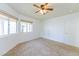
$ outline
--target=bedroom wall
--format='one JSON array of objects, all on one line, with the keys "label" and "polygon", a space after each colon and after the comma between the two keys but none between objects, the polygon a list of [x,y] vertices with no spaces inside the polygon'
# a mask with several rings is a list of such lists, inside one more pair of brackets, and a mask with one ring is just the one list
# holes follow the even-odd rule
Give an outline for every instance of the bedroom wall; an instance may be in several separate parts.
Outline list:
[{"label": "bedroom wall", "polygon": [[[42,21],[42,31],[40,35],[45,38],[46,38],[60,42],[74,46],[79,47],[79,13],[74,13],[76,14],[72,14],[64,16],[54,18]],[[40,27],[41,27],[41,26],[40,25]]]},{"label": "bedroom wall", "polygon": [[31,18],[27,17],[24,16],[19,14],[14,10],[6,4],[1,3],[3,4],[1,4],[0,2],[0,11],[4,11],[14,16],[19,18],[19,21],[21,19],[25,19],[31,21],[33,21],[33,31],[29,33],[19,33],[19,32],[15,34],[8,35],[6,36],[0,37],[0,55],[3,55],[4,54],[15,46],[19,43],[26,41],[27,41],[37,38],[39,34],[39,21]]}]

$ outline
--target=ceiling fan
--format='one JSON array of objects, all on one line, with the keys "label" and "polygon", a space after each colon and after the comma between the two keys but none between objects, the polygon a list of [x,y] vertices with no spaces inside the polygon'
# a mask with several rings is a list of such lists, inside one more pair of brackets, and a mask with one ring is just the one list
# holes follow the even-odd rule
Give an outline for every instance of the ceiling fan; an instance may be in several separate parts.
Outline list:
[{"label": "ceiling fan", "polygon": [[34,12],[37,13],[39,12],[44,15],[50,11],[53,11],[53,8],[49,8],[49,4],[47,3],[43,3],[45,4],[42,4],[39,6],[35,4],[32,5],[38,8],[38,11]]}]

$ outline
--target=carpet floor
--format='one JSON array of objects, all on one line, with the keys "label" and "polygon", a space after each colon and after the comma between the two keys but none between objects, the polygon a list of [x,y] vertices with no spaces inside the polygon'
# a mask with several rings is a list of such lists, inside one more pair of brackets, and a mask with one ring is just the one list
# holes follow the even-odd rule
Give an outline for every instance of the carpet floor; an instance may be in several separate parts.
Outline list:
[{"label": "carpet floor", "polygon": [[19,44],[15,47],[6,53],[4,56],[79,56],[79,48],[68,45],[54,41],[42,38],[38,38],[40,39],[37,39],[26,42]]}]

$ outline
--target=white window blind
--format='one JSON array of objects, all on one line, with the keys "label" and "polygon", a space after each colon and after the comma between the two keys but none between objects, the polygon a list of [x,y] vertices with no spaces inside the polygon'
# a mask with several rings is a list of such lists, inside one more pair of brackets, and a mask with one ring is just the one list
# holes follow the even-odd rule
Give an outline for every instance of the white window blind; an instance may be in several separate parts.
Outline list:
[{"label": "white window blind", "polygon": [[8,34],[8,17],[5,16],[0,14],[0,35],[3,35]]},{"label": "white window blind", "polygon": [[8,34],[8,20],[4,20],[3,26],[4,24],[3,28],[4,30],[4,34]]},{"label": "white window blind", "polygon": [[16,33],[16,18],[13,17],[8,15],[9,14],[1,13],[0,14],[0,35],[5,35],[9,34]]},{"label": "white window blind", "polygon": [[[16,33],[19,30],[19,32],[32,32],[33,29],[33,25],[32,22],[29,22],[29,21],[24,21],[24,20],[22,20],[19,23],[17,22],[18,21],[17,18],[8,14],[2,12],[0,12],[0,35],[7,35],[8,34]],[[17,29],[17,28],[19,28]],[[18,23],[18,24],[17,24]]]},{"label": "white window blind", "polygon": [[25,22],[21,22],[21,32],[26,32],[26,23]]},{"label": "white window blind", "polygon": [[22,21],[20,22],[21,26],[21,32],[32,32],[32,23],[31,22],[23,21]]},{"label": "white window blind", "polygon": [[16,33],[16,19],[10,18],[9,19],[9,33]]}]

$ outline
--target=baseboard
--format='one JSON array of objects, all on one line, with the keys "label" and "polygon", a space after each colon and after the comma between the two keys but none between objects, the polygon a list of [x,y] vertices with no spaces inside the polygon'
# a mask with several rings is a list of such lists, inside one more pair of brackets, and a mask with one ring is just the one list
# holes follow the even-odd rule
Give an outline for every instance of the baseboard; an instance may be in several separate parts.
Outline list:
[{"label": "baseboard", "polygon": [[52,39],[54,38],[51,38],[43,36],[40,38],[48,39],[46,40],[51,40],[57,42],[67,45],[74,47],[79,48],[79,46],[70,44],[65,43],[60,41],[54,40]]},{"label": "baseboard", "polygon": [[26,41],[22,41],[18,42],[8,49],[5,53],[1,54],[1,56],[3,56],[9,51],[15,47],[19,44],[23,44],[22,43],[30,41],[36,39],[43,38],[41,37],[36,37],[38,38],[34,38]]}]

